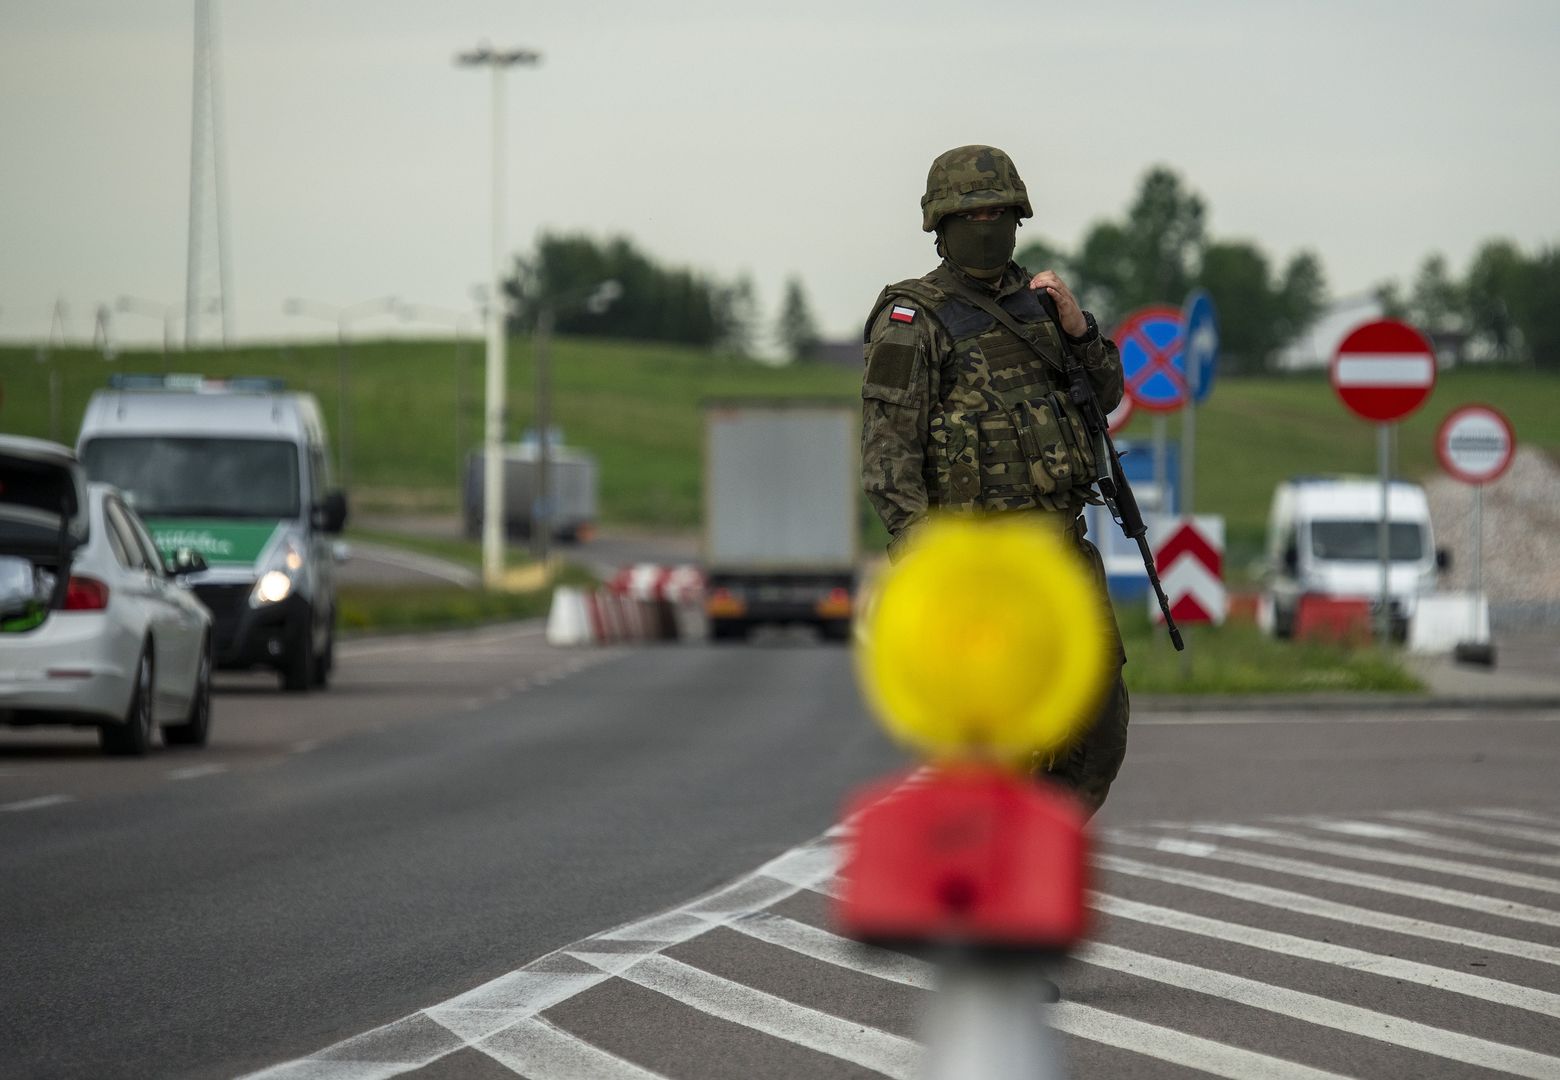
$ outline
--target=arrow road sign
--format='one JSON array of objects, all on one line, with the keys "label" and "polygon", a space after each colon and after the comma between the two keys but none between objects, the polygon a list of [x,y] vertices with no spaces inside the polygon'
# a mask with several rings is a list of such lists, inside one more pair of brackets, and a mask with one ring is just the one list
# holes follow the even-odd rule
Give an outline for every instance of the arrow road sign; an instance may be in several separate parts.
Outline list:
[{"label": "arrow road sign", "polygon": [[1206,400],[1211,390],[1219,354],[1219,334],[1214,305],[1210,295],[1205,289],[1197,289],[1188,297],[1184,310],[1184,365],[1194,401],[1199,404]]}]

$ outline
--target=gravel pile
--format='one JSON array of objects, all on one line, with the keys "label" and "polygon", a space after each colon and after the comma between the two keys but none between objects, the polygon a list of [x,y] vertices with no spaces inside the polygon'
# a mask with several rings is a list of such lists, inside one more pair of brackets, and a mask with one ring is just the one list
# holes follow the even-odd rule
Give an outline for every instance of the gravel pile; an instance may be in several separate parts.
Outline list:
[{"label": "gravel pile", "polygon": [[[1484,488],[1482,532],[1483,552],[1483,586],[1490,599],[1492,620],[1497,626],[1540,623],[1560,624],[1560,466],[1540,450],[1520,446],[1506,475]],[[1472,525],[1475,488],[1442,475],[1425,483],[1437,545],[1451,551],[1452,569],[1442,580],[1444,589],[1471,589],[1474,569]]]}]

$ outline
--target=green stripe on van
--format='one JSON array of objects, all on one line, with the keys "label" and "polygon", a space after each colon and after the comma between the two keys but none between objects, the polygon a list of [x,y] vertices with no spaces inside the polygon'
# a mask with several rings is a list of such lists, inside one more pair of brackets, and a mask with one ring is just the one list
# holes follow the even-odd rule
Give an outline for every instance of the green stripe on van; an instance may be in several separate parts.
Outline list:
[{"label": "green stripe on van", "polygon": [[152,519],[144,522],[163,555],[171,557],[177,549],[188,548],[200,553],[209,565],[252,566],[281,527],[281,522],[243,522],[189,519]]}]

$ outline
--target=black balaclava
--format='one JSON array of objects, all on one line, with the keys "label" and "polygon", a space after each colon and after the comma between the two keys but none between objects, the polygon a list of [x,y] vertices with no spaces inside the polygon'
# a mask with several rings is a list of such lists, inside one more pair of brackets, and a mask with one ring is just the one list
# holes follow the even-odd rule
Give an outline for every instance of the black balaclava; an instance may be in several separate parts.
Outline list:
[{"label": "black balaclava", "polygon": [[980,280],[994,281],[1000,278],[1015,250],[1018,214],[1010,207],[995,221],[975,221],[953,214],[945,216],[939,223],[940,246],[944,255],[962,271]]}]

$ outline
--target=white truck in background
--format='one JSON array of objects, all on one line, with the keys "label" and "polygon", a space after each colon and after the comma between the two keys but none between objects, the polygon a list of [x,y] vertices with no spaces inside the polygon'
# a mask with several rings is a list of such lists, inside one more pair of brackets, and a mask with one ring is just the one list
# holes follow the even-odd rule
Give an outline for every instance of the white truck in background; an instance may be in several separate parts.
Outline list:
[{"label": "white truck in background", "polygon": [[707,576],[706,609],[713,641],[744,640],[753,628],[765,624],[810,624],[827,640],[848,641],[858,558],[859,416],[849,405],[808,400],[778,399],[706,402],[705,409],[703,560]]}]

